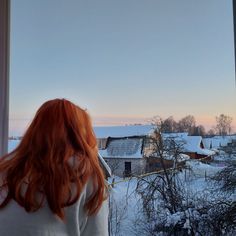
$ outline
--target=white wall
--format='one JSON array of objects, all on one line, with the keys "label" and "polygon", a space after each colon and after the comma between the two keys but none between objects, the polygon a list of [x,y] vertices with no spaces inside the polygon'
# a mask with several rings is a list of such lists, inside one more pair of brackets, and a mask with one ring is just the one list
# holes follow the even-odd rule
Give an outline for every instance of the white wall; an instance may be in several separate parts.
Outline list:
[{"label": "white wall", "polygon": [[131,162],[131,170],[132,174],[137,175],[141,175],[139,174],[145,173],[146,165],[146,160],[143,158],[104,158],[107,163],[111,169],[112,170],[112,174],[121,177],[123,177],[123,175],[125,168],[125,162]]}]

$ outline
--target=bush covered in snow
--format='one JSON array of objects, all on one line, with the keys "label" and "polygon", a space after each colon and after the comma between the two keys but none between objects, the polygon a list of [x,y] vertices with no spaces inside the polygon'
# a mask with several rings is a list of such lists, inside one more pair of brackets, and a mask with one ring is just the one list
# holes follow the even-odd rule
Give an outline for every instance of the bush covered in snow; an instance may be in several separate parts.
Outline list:
[{"label": "bush covered in snow", "polygon": [[[175,172],[168,172],[170,182],[168,185],[165,175],[155,174],[137,179],[131,179],[130,181],[117,184],[112,191],[112,199],[111,203],[113,231],[112,235],[123,236],[127,235],[132,236],[138,235],[151,236],[155,235],[159,236],[174,235],[205,235],[209,236],[222,235],[232,236],[236,234],[236,194],[235,189],[226,189],[221,187],[224,186],[224,179],[228,179],[234,173],[235,169],[231,167],[227,168],[220,168],[190,160],[187,166],[192,169]],[[206,170],[208,178],[204,178]],[[227,173],[230,173],[227,178]]]}]

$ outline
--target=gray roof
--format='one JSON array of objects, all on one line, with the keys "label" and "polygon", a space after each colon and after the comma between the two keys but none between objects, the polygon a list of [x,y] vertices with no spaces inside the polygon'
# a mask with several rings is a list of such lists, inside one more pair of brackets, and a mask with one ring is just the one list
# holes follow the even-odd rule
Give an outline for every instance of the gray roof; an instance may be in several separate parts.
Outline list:
[{"label": "gray roof", "polygon": [[114,158],[118,157],[123,158],[142,158],[142,147],[143,139],[141,138],[125,138],[121,139],[111,139],[108,144],[106,149],[104,150],[99,150],[100,154],[104,157],[110,157]]}]

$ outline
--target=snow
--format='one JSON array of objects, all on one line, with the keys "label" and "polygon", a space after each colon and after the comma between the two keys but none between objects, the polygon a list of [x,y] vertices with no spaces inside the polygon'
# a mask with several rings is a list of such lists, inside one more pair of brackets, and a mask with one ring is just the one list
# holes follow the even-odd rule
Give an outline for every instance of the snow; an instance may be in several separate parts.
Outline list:
[{"label": "snow", "polygon": [[[137,224],[137,216],[144,213],[139,212],[141,202],[140,200],[140,196],[135,193],[135,190],[137,186],[138,180],[137,178],[132,178],[129,180],[115,177],[115,184],[110,193],[110,197],[112,200],[112,208],[113,214],[111,220],[116,221],[116,214],[122,214],[122,216],[119,220],[119,228],[117,229],[119,233],[116,235],[126,235],[133,236],[137,235],[133,228],[135,221]],[[210,186],[207,177],[211,177],[224,168],[222,167],[216,167],[206,164],[200,162],[196,160],[186,160],[187,165],[191,170],[186,175],[185,171],[179,173],[180,178],[185,179],[185,190],[194,195],[205,196],[205,195],[209,196],[210,192],[209,192],[214,186]],[[165,226],[175,225],[183,220],[184,216],[189,215],[189,219],[194,216],[195,218],[200,217],[199,212],[194,209],[189,208],[188,210],[182,212],[178,212],[171,214],[165,211],[159,213],[159,216],[164,219]],[[188,219],[184,223],[184,228],[189,229],[190,223]],[[141,222],[145,222],[145,217],[141,215]],[[110,178],[108,182],[112,182],[112,178]],[[146,178],[150,178],[153,176],[148,176]]]},{"label": "snow", "polygon": [[192,159],[191,161],[187,161],[186,164],[186,166],[190,167],[193,171],[196,176],[204,178],[207,173],[207,176],[212,176],[216,174],[219,171],[223,169],[223,167],[212,166],[212,165],[202,163],[202,162],[195,160]]},{"label": "snow", "polygon": [[[138,213],[138,203],[139,197],[135,194],[135,190],[137,185],[137,179],[135,178],[127,179],[125,180],[121,178],[115,176],[115,182],[117,182],[117,184],[115,184],[113,188],[110,188],[110,199],[109,197],[110,205],[110,213],[109,211],[111,223],[113,226],[114,230],[112,230],[112,234],[111,235],[122,235],[120,236],[127,235],[132,236],[136,234],[131,232],[133,230],[132,225],[133,225],[135,220]],[[109,178],[109,182],[111,183],[113,178]],[[120,231],[120,233],[116,234],[114,231]]]},{"label": "snow", "polygon": [[201,154],[202,155],[211,156],[215,154],[215,152],[211,150],[204,148],[201,147],[202,137],[200,136],[188,136],[187,133],[178,133],[176,134],[162,134],[164,139],[169,140],[167,139],[172,139],[181,146],[182,146],[182,150],[185,152],[189,152]]},{"label": "snow", "polygon": [[100,153],[103,157],[108,158],[142,158],[142,147],[143,139],[141,138],[126,138],[122,139],[115,139],[110,141],[107,147],[107,149],[101,150],[99,150]]},{"label": "snow", "polygon": [[184,215],[184,213],[182,212],[177,212],[175,213],[167,216],[167,220],[165,226],[175,225],[179,222],[180,222]]},{"label": "snow", "polygon": [[180,154],[178,158],[179,161],[185,161],[190,159],[190,157],[188,155],[184,154]]},{"label": "snow", "polygon": [[228,144],[232,142],[232,140],[235,140],[235,136],[227,135],[229,136],[216,136],[209,138],[203,138],[203,142],[205,147],[209,149],[210,149],[210,147],[218,149],[219,147],[223,147],[228,145]]},{"label": "snow", "polygon": [[210,155],[214,155],[216,153],[212,151],[204,148],[201,148],[200,143],[201,145],[202,137],[200,136],[187,136],[185,139],[184,149],[188,152],[195,152],[199,154],[210,156]]},{"label": "snow", "polygon": [[162,133],[162,137],[165,139],[168,138],[172,138],[170,139],[175,138],[173,139],[178,138],[185,138],[189,135],[188,134],[187,132],[180,132],[176,133]]},{"label": "snow", "polygon": [[125,126],[110,126],[98,127],[94,127],[94,131],[97,138],[106,138],[111,137],[115,138],[124,137],[141,136],[145,136],[149,134],[153,131],[153,126],[151,125],[129,125]]},{"label": "snow", "polygon": [[[179,153],[181,154],[178,154],[177,158],[177,162],[180,162],[185,161],[190,159],[190,156],[185,154]],[[167,160],[174,160],[176,159],[174,155],[171,155],[167,152],[163,152],[163,158]]]},{"label": "snow", "polygon": [[217,161],[222,161],[220,162],[225,161],[236,161],[236,155],[234,154],[235,155],[230,155],[230,156],[225,153],[224,151],[220,151],[220,153],[214,157],[214,160]]}]

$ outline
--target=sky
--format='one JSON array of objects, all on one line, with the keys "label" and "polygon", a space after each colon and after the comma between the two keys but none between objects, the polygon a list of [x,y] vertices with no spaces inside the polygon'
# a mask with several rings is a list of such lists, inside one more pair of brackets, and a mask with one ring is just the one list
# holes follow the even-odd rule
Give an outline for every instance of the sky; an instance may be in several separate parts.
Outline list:
[{"label": "sky", "polygon": [[57,97],[66,98],[88,110],[94,125],[114,125],[138,123],[147,123],[150,118],[157,115],[166,118],[172,115],[177,120],[189,114],[194,115],[198,124],[202,124],[209,128],[215,125],[215,117],[222,113],[233,117],[236,132],[236,92],[234,67],[232,0],[98,0],[11,0],[10,88],[10,134],[22,134],[33,117],[36,111],[43,102]]}]

